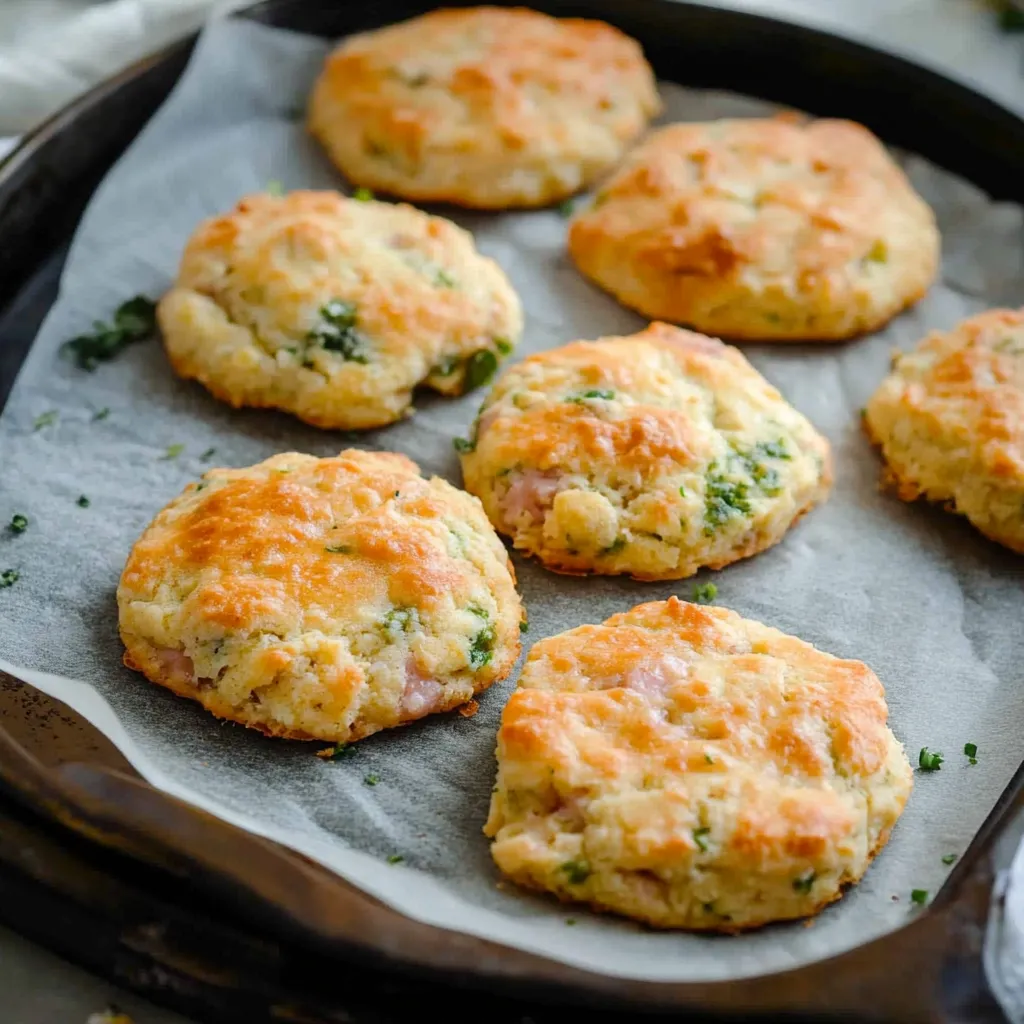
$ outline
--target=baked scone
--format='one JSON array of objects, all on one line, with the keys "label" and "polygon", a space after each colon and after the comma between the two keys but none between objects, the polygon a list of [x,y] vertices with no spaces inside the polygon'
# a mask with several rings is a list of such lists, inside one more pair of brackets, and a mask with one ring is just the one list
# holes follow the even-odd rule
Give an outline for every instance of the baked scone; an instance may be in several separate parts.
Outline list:
[{"label": "baked scone", "polygon": [[212,469],[161,511],[132,549],[117,592],[125,664],[180,695],[195,699],[212,713],[277,737],[347,742],[460,705],[508,674],[519,651],[521,606],[508,556],[475,499],[438,478],[422,479],[415,464],[402,455],[348,450],[331,459],[287,452],[245,469]]},{"label": "baked scone", "polygon": [[636,335],[577,342],[527,358],[505,370],[486,399],[468,441],[458,441],[466,489],[480,497],[492,523],[519,548],[538,557],[551,570],[573,573],[629,574],[642,579],[672,579],[690,576],[706,565],[715,569],[775,545],[800,516],[826,497],[832,481],[829,443],[748,362],[739,351],[716,340],[656,322]]},{"label": "baked scone", "polygon": [[568,249],[579,270],[628,306],[651,318],[675,321],[719,337],[764,341],[839,340],[876,329],[923,296],[935,277],[941,243],[933,214],[880,143],[867,129],[850,121],[773,118],[670,125],[651,135],[600,191],[591,207],[572,219]]},{"label": "baked scone", "polygon": [[987,537],[1024,554],[1024,310],[992,310],[967,319],[948,332],[932,332],[911,351],[895,357],[892,371],[869,401],[862,421],[869,436],[880,448],[887,464],[886,475],[901,499],[911,501],[921,497],[945,504],[950,510],[962,514]]},{"label": "baked scone", "polygon": [[519,299],[498,264],[476,252],[471,235],[449,221],[406,206],[350,198],[328,191],[297,191],[284,196],[261,194],[245,197],[231,213],[202,222],[187,244],[175,285],[158,304],[158,319],[169,359],[179,376],[196,379],[218,398],[235,406],[277,407],[323,428],[362,429],[386,425],[408,414],[414,388],[422,384],[452,396],[485,382],[517,341],[523,325]]},{"label": "baked scone", "polygon": [[498,775],[486,828],[498,868],[517,883],[660,926],[731,932],[815,913],[862,876],[873,856],[884,846],[912,788],[912,772],[900,744],[888,728],[883,686],[864,663],[833,657],[798,639],[724,609],[684,603],[673,597],[540,641],[530,652],[518,688],[505,707],[498,737]]},{"label": "baked scone", "polygon": [[660,107],[653,74],[636,42],[604,22],[576,19],[557,19],[523,8],[478,7],[439,10],[387,28],[348,37],[329,57],[311,96],[307,124],[349,181],[413,200],[440,201],[478,208],[534,207],[557,201],[588,185],[618,161]]}]

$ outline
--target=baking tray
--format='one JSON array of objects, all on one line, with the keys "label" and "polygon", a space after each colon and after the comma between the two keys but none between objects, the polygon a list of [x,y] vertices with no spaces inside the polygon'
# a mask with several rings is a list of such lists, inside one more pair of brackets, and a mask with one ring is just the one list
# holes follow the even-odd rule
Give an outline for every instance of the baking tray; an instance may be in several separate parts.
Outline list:
[{"label": "baking tray", "polygon": [[[588,1019],[632,1018],[642,1010],[682,1011],[689,1018],[921,1021],[1002,1019],[985,982],[980,955],[997,873],[1022,829],[1024,770],[1016,776],[930,907],[895,933],[845,954],[794,971],[724,983],[654,984],[606,978],[502,946],[420,924],[397,914],[300,856],[241,831],[150,788],[83,722],[7,677],[0,682],[0,918],[74,960],[205,1021],[403,1021],[440,1008],[459,1019],[562,1021],[585,1005]],[[539,1],[531,5],[554,14],[604,18],[640,40],[659,77],[698,87],[725,89],[865,123],[889,143],[915,151],[1000,198],[1024,204],[1024,122],[970,89],[905,60],[814,30],[766,17],[668,0]],[[0,403],[5,400],[32,339],[55,294],[65,246],[94,187],[166,96],[187,61],[194,39],[170,47],[98,87],[45,124],[0,166]],[[272,0],[249,7],[243,16],[280,27],[335,37],[412,16],[434,5],[408,0],[378,0],[365,4]]]}]

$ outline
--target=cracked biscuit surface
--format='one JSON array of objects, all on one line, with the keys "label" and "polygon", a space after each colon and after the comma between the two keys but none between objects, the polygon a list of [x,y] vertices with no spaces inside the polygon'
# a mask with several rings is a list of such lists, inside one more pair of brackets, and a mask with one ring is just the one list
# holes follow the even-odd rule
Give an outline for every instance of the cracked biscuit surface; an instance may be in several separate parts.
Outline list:
[{"label": "cracked biscuit surface", "polygon": [[478,7],[435,11],[409,21],[347,38],[329,57],[311,96],[308,126],[349,181],[417,201],[442,201],[477,208],[533,207],[557,201],[588,185],[618,160],[660,107],[653,75],[637,43],[606,23],[572,18],[558,19],[523,8]]},{"label": "cracked biscuit surface", "polygon": [[705,566],[717,568],[775,545],[799,517],[826,497],[832,480],[829,444],[731,345],[658,322],[636,335],[577,342],[530,357],[506,369],[485,400],[468,441],[459,441],[466,489],[480,497],[494,527],[513,539],[515,547],[538,557],[548,568],[571,573],[630,574],[641,579],[685,578]]},{"label": "cracked biscuit surface", "polygon": [[518,687],[504,709],[497,745],[498,775],[485,832],[494,840],[491,853],[500,870],[517,883],[659,926],[714,931],[735,931],[815,913],[862,876],[873,856],[885,845],[912,789],[912,769],[889,727],[882,684],[864,663],[833,657],[796,638],[721,608],[696,606],[671,597],[538,642],[530,652]]},{"label": "cracked biscuit surface", "polygon": [[185,249],[176,283],[158,304],[158,319],[169,360],[179,376],[196,379],[218,398],[234,406],[276,407],[323,428],[364,429],[389,424],[409,413],[414,387],[424,385],[450,396],[483,384],[518,340],[523,323],[519,299],[498,264],[477,252],[471,235],[451,222],[404,205],[349,198],[330,191],[296,191],[283,196],[256,194],[241,200],[232,212],[201,223]]},{"label": "cracked biscuit surface", "polygon": [[580,270],[626,305],[649,317],[677,322],[720,337],[763,341],[838,340],[874,330],[923,296],[935,278],[941,245],[934,215],[878,140],[865,128],[849,121],[778,118],[673,124],[657,131],[630,153],[622,167],[604,184],[592,206],[572,219],[568,250]]},{"label": "cracked biscuit surface", "polygon": [[967,319],[948,332],[934,331],[912,350],[895,356],[892,371],[867,403],[863,425],[886,459],[886,475],[901,499],[911,501],[923,496],[963,515],[987,537],[1024,554],[1024,310],[992,310]]},{"label": "cracked biscuit surface", "polygon": [[510,560],[475,499],[438,478],[424,479],[413,462],[401,455],[348,450],[330,459],[288,452],[243,469],[212,469],[162,510],[131,550],[117,593],[126,664],[178,694],[196,700],[214,714],[278,737],[346,742],[458,706],[508,674],[519,652],[521,608]]}]

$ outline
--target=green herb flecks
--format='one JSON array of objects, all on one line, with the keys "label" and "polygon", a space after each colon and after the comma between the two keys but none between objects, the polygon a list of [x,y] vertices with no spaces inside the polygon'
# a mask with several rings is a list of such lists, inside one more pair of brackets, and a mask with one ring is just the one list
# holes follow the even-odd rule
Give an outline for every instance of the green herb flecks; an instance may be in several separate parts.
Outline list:
[{"label": "green herb flecks", "polygon": [[618,553],[625,548],[627,543],[626,539],[622,537],[618,537],[609,545],[602,550],[602,553],[606,555],[613,555]]},{"label": "green herb flecks", "polygon": [[92,417],[92,421],[95,422],[104,420],[109,416],[111,411],[109,407],[103,407],[95,412]]},{"label": "green herb flecks", "polygon": [[943,864],[948,866],[954,863],[957,859],[958,854],[953,853],[944,855],[941,859]]},{"label": "green herb flecks", "polygon": [[570,218],[573,215],[575,206],[575,200],[571,198],[562,201],[557,207],[557,211],[560,216],[566,219]]},{"label": "green herb flecks", "polygon": [[752,510],[749,498],[749,485],[743,482],[731,479],[725,475],[719,462],[711,464],[707,477],[705,491],[705,500],[704,531],[707,536],[734,517],[747,515]]},{"label": "green herb flecks", "polygon": [[33,430],[36,432],[46,427],[54,425],[60,416],[58,410],[47,410],[36,417],[33,423]]},{"label": "green herb flecks", "polygon": [[487,625],[481,629],[474,635],[469,644],[468,656],[470,667],[475,671],[481,669],[491,661],[496,637],[493,625]]},{"label": "green herb flecks", "polygon": [[110,324],[95,320],[92,332],[71,339],[62,345],[62,350],[70,355],[79,368],[89,371],[94,370],[100,362],[111,360],[130,344],[143,340],[153,335],[156,329],[156,305],[150,298],[140,295],[127,301],[118,307]]},{"label": "green herb flecks", "polygon": [[693,830],[692,834],[694,842],[702,852],[707,852],[709,846],[707,837],[709,836],[711,831],[710,827],[701,827]]},{"label": "green herb flecks", "polygon": [[977,765],[977,745],[973,743],[966,743],[964,746],[964,753],[968,758],[971,765]]},{"label": "green herb flecks", "polygon": [[475,389],[489,382],[497,370],[498,366],[498,358],[491,349],[481,349],[471,355],[467,358],[463,389],[464,393]]},{"label": "green herb flecks", "polygon": [[333,299],[322,306],[319,311],[320,322],[307,334],[307,342],[321,346],[325,350],[339,354],[346,361],[365,364],[369,361],[369,340],[357,327],[357,307],[354,303],[339,299]]},{"label": "green herb flecks", "polygon": [[349,758],[356,754],[356,748],[350,744],[343,743],[339,743],[329,747],[316,751],[318,757],[327,760],[337,760]]},{"label": "green herb flecks", "polygon": [[282,182],[278,180],[269,180],[265,186],[265,192],[271,196],[279,198],[285,196],[285,189]]},{"label": "green herb flecks", "polygon": [[0,573],[0,589],[12,587],[20,578],[19,572],[13,569],[8,569]]},{"label": "green herb flecks", "polygon": [[362,186],[355,188],[351,198],[361,202],[366,202],[374,199],[374,193],[369,188]]},{"label": "green herb flecks", "polygon": [[434,283],[436,287],[443,288],[455,288],[458,286],[455,278],[442,267],[436,271],[434,278]]},{"label": "green herb flecks", "polygon": [[944,759],[941,753],[936,751],[930,751],[928,747],[923,747],[919,754],[919,768],[923,771],[935,771],[940,769]]},{"label": "green herb flecks", "polygon": [[568,402],[581,404],[589,400],[603,400],[610,401],[615,399],[615,391],[608,389],[589,389],[589,390],[573,395],[567,397],[564,401]]},{"label": "green herb flecks", "polygon": [[13,515],[8,528],[12,534],[17,534],[24,533],[28,526],[29,521],[25,515],[19,513]]},{"label": "green herb flecks", "polygon": [[382,621],[383,628],[390,633],[405,633],[418,621],[418,614],[416,609],[412,607],[395,607],[385,614]]},{"label": "green herb flecks", "polygon": [[865,256],[865,261],[883,264],[888,261],[888,246],[884,240],[877,239]]},{"label": "green herb flecks", "polygon": [[501,336],[497,336],[493,339],[496,350],[502,355],[508,355],[513,351],[514,345],[509,339]]},{"label": "green herb flecks", "polygon": [[519,629],[520,627],[520,633],[523,634],[527,633],[529,629],[529,623],[528,618],[524,617],[520,622]]},{"label": "green herb flecks", "polygon": [[578,885],[583,883],[589,878],[592,873],[591,867],[588,861],[582,857],[565,862],[558,869],[565,874],[567,882],[572,885]]},{"label": "green herb flecks", "polygon": [[793,880],[793,889],[801,895],[805,895],[811,892],[816,876],[816,872],[812,871]]},{"label": "green herb flecks", "polygon": [[567,918],[565,921],[566,926],[574,926],[577,924],[577,920],[573,918]]},{"label": "green herb flecks", "polygon": [[399,854],[391,854],[387,859],[387,864],[395,865],[403,862],[405,858]]},{"label": "green herb flecks", "polygon": [[179,457],[185,451],[185,445],[181,443],[170,444],[166,449],[165,453],[161,458],[166,461],[173,460]]},{"label": "green herb flecks", "polygon": [[81,508],[89,508],[91,503],[90,500],[85,494],[80,495],[76,502],[76,505]]},{"label": "green herb flecks", "polygon": [[460,437],[455,437],[452,442],[454,450],[460,454],[465,454],[473,452],[476,446],[475,441]]},{"label": "green herb flecks", "polygon": [[216,453],[217,449],[214,447],[210,447],[202,453],[199,457],[200,461],[205,462],[209,461]]},{"label": "green herb flecks", "polygon": [[758,442],[748,449],[734,447],[734,452],[723,460],[716,460],[709,469],[705,487],[705,534],[709,535],[732,518],[749,514],[752,508],[752,492],[756,490],[768,496],[774,496],[781,491],[781,482],[778,470],[766,464],[767,460],[789,461],[792,457],[781,439],[776,441]]},{"label": "green herb flecks", "polygon": [[700,604],[709,604],[716,598],[718,591],[717,585],[712,582],[701,584],[694,586],[693,597],[693,602]]},{"label": "green herb flecks", "polygon": [[347,554],[351,553],[352,549],[349,545],[338,544],[340,545],[329,545],[324,548],[325,552],[332,554]]},{"label": "green herb flecks", "polygon": [[364,784],[371,787],[375,786],[379,783],[380,779],[378,775],[374,774],[369,774],[364,777]]},{"label": "green herb flecks", "polygon": [[916,905],[921,906],[925,905],[927,903],[929,894],[927,890],[919,889],[915,889],[911,891],[911,902]]}]

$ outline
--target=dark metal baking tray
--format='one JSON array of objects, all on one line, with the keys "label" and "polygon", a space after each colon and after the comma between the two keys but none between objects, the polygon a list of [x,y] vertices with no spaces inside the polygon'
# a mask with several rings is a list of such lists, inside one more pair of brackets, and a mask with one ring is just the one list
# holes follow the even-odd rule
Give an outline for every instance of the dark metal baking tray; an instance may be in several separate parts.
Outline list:
[{"label": "dark metal baking tray", "polygon": [[[245,833],[156,791],[140,780],[102,737],[63,707],[0,675],[0,920],[84,966],[210,1023],[397,1021],[434,1013],[498,1022],[633,1019],[643,1011],[674,1013],[689,1019],[782,1019],[910,1022],[1002,1020],[981,968],[981,946],[997,872],[1022,829],[1024,770],[1018,773],[933,904],[895,933],[834,958],[793,971],[735,982],[657,985],[602,977],[525,953],[408,920],[293,852]],[[922,154],[999,198],[1024,203],[1024,121],[968,88],[907,61],[822,32],[771,18],[670,0],[538,0],[531,5],[554,14],[605,18],[640,40],[660,77],[697,87],[730,89],[822,114],[862,120],[888,142]],[[38,129],[0,167],[0,403],[4,402],[36,331],[55,294],[67,242],[93,189],[168,93],[185,66],[194,38],[157,53],[90,92]],[[433,5],[412,0],[374,0],[368,3],[269,0],[247,9],[243,16],[302,31],[335,37],[412,16]]]}]

